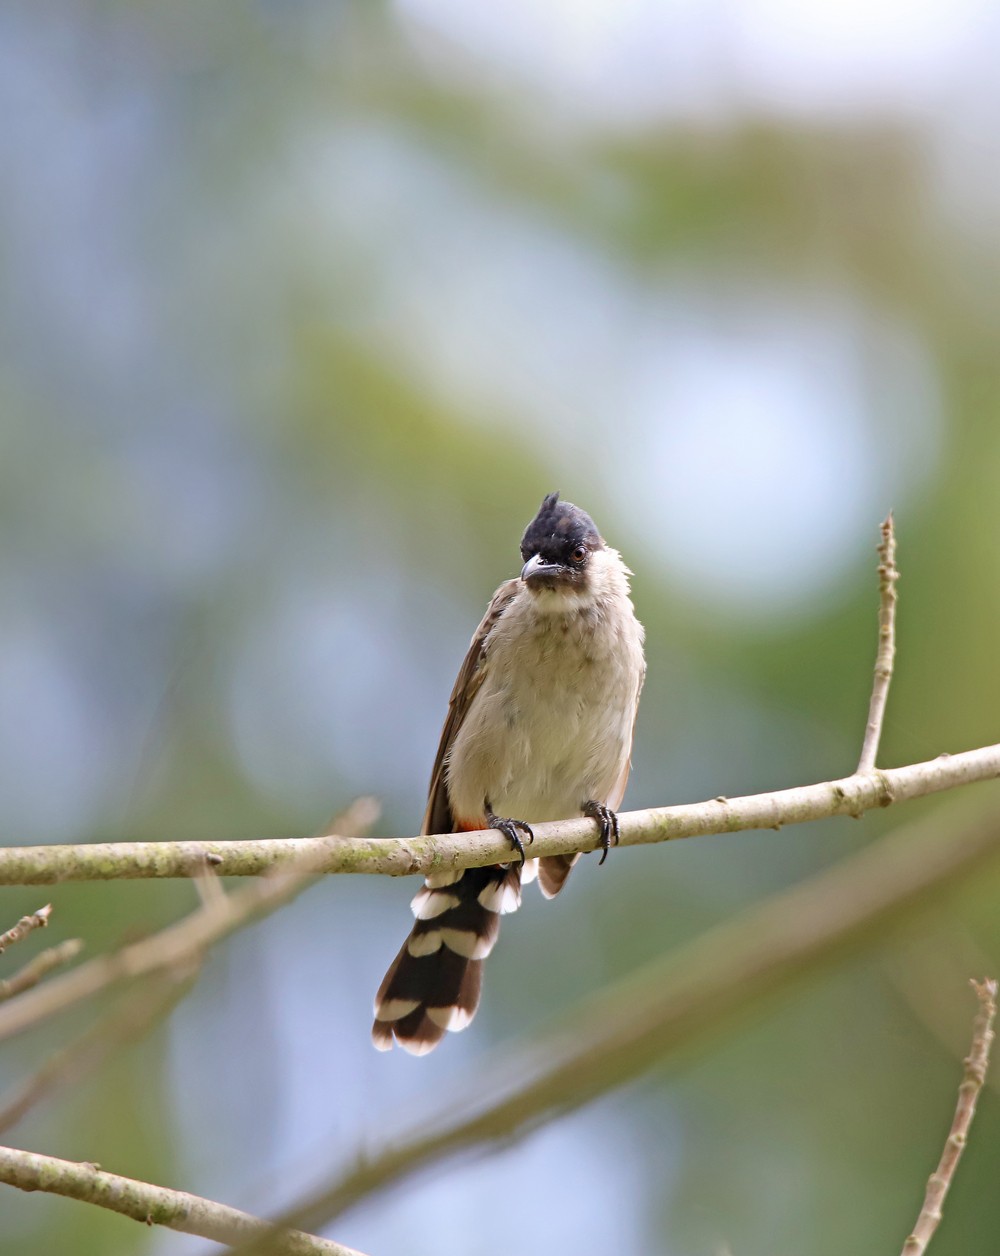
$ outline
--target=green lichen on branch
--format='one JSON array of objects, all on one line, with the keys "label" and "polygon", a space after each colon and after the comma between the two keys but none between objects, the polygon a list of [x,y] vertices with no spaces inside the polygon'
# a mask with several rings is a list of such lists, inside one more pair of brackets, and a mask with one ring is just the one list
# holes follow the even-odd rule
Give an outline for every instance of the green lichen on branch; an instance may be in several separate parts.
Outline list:
[{"label": "green lichen on branch", "polygon": [[[207,862],[221,876],[256,876],[312,858],[316,873],[404,875],[487,865],[510,857],[506,838],[492,830],[471,833],[379,839],[336,836],[206,842],[131,842],[60,846],[8,847],[0,850],[0,885],[37,885],[71,881],[194,877],[203,873]],[[898,768],[877,770],[832,781],[762,794],[626,813],[621,815],[621,845],[639,845],[691,837],[779,827],[842,815],[860,816],[872,809],[1000,777],[1000,744]],[[579,819],[536,825],[533,856],[593,850],[599,845],[595,826],[591,820]]]}]

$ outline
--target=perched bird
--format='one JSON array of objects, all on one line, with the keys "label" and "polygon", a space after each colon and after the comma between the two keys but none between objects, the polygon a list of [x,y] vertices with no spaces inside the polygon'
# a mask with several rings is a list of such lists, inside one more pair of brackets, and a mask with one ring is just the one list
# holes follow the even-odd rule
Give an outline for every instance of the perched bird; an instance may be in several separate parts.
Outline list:
[{"label": "perched bird", "polygon": [[642,630],[629,596],[628,570],[617,551],[607,546],[587,513],[553,493],[546,496],[521,541],[522,572],[499,586],[474,636],[454,687],[434,767],[421,833],[432,834],[495,828],[507,836],[520,861],[430,875],[412,902],[416,923],[377,991],[372,1035],[376,1048],[389,1051],[395,1041],[417,1056],[432,1050],[446,1033],[467,1027],[480,1001],[483,962],[498,937],[500,916],[519,907],[522,884],[537,875],[542,894],[550,898],[559,892],[579,854],[548,856],[525,863],[524,843],[533,841],[530,823],[589,816],[599,825],[603,861],[618,836],[617,814],[629,775],[634,724],[645,671]]}]

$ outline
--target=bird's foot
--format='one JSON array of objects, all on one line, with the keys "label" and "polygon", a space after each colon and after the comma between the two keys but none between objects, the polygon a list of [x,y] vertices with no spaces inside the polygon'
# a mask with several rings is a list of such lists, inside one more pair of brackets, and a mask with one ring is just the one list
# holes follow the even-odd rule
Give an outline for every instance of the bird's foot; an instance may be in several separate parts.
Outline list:
[{"label": "bird's foot", "polygon": [[620,839],[618,815],[605,805],[594,800],[587,800],[582,809],[584,815],[595,820],[599,825],[602,854],[599,865],[604,863],[612,842],[617,845]]},{"label": "bird's foot", "polygon": [[519,830],[525,834],[529,844],[534,841],[534,835],[530,826],[523,821],[494,815],[487,801],[486,809],[487,826],[504,834],[518,854],[522,863],[525,861],[525,853]]}]

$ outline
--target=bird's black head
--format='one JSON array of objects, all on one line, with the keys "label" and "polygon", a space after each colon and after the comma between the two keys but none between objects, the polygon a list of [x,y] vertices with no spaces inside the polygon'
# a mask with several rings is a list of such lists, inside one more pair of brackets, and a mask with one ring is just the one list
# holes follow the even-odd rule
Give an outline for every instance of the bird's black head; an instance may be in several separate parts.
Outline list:
[{"label": "bird's black head", "polygon": [[541,588],[578,587],[585,581],[588,565],[592,554],[604,548],[604,543],[593,521],[585,511],[568,502],[559,502],[559,493],[552,493],[545,497],[536,516],[526,529],[521,542],[521,554],[525,564],[521,575],[530,587]]}]

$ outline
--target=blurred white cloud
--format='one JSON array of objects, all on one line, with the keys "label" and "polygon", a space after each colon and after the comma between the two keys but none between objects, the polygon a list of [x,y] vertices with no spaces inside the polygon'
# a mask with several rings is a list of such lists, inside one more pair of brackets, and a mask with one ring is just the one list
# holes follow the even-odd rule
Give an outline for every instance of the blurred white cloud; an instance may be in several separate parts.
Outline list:
[{"label": "blurred white cloud", "polygon": [[[636,562],[637,549],[698,597],[736,614],[785,615],[792,606],[806,611],[834,591],[839,577],[876,535],[878,520],[920,488],[935,466],[940,437],[940,400],[935,368],[915,330],[847,288],[820,280],[781,281],[762,269],[719,264],[648,275],[518,206],[498,202],[435,155],[386,133],[380,138],[347,130],[324,141],[323,160],[308,162],[310,193],[330,209],[317,217],[332,234],[321,256],[345,237],[358,241],[354,255],[377,259],[356,327],[472,423],[507,426],[552,468],[553,484],[572,497],[597,484],[626,527],[619,543]],[[348,182],[367,212],[339,210],[339,191]],[[603,513],[602,527],[619,541]]]},{"label": "blurred white cloud", "polygon": [[637,345],[632,399],[624,408],[623,434],[607,455],[625,517],[668,572],[704,600],[734,613],[782,614],[795,605],[804,610],[830,594],[860,548],[875,543],[878,521],[918,489],[935,464],[940,434],[939,396],[933,369],[913,334],[845,296],[820,288],[792,288],[756,283],[734,291],[674,293],[664,325],[651,320],[645,344]]},{"label": "blurred white cloud", "polygon": [[556,111],[592,122],[627,122],[648,114],[727,115],[749,106],[764,110],[849,114],[921,110],[960,78],[965,57],[992,21],[995,9],[984,0],[935,1],[917,6],[896,0],[873,5],[857,0],[825,0],[804,7],[789,0],[670,0],[558,0],[542,5],[516,0],[503,5],[468,5],[459,0],[397,0],[397,7],[417,36],[433,34],[433,47],[423,42],[443,72],[463,76],[487,65],[498,75],[529,83],[553,100]]}]

